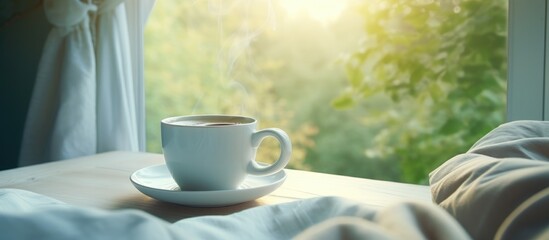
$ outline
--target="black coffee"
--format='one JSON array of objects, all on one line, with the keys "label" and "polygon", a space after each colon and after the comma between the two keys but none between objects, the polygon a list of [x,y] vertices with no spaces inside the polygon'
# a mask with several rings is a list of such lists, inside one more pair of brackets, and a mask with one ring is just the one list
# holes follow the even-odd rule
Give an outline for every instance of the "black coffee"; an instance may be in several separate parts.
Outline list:
[{"label": "black coffee", "polygon": [[187,126],[226,126],[237,125],[240,123],[232,122],[215,122],[197,121],[180,121],[172,123],[176,125]]},{"label": "black coffee", "polygon": [[204,124],[199,124],[199,126],[224,126],[235,125],[238,123],[202,123]]}]

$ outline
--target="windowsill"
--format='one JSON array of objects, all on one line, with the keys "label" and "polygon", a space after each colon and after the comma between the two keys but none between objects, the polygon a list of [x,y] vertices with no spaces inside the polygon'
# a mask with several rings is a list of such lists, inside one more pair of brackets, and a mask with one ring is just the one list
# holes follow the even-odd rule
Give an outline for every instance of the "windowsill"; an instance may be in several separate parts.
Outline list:
[{"label": "windowsill", "polygon": [[130,182],[129,177],[133,172],[147,166],[164,163],[162,154],[127,152],[109,152],[70,160],[54,162],[15,169],[0,171],[0,188],[13,188],[27,190],[48,196],[76,206],[92,207],[111,210],[116,209],[139,209],[171,222],[189,217],[205,215],[223,215],[262,205],[269,205],[322,196],[337,196],[347,198],[375,208],[381,208],[397,202],[409,200],[416,201],[431,202],[429,187],[425,186],[367,179],[294,170],[285,170],[288,176],[282,186],[270,194],[256,200],[227,207],[211,208],[195,208],[158,201],[142,194]]}]

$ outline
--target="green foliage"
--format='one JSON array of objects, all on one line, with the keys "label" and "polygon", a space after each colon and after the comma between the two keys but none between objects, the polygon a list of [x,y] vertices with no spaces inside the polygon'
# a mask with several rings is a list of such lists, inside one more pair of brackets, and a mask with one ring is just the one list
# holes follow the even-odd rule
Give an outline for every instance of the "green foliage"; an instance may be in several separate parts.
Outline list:
[{"label": "green foliage", "polygon": [[345,65],[350,90],[343,93],[334,105],[346,107],[345,99],[351,96],[360,96],[361,101],[368,101],[380,94],[389,96],[394,110],[366,116],[366,124],[385,124],[377,135],[375,147],[371,154],[384,158],[396,158],[400,161],[404,182],[425,182],[427,175],[432,169],[457,153],[463,152],[484,134],[504,121],[506,82],[506,0],[429,1],[379,0],[374,3],[369,2],[360,7],[366,36],[360,48],[346,58]]},{"label": "green foliage", "polygon": [[[489,1],[473,0],[454,1],[459,5],[446,1],[409,0],[366,0],[359,5],[350,5],[334,21],[322,22],[305,13],[287,17],[280,1],[158,1],[148,22],[145,34],[145,71],[148,151],[161,152],[159,121],[166,116],[208,113],[245,114],[259,118],[261,127],[280,127],[290,134],[294,148],[290,167],[351,176],[418,183],[424,183],[429,171],[452,156],[464,151],[483,134],[502,122],[505,105],[506,40],[506,2],[502,0]],[[258,154],[258,159],[268,162],[276,158],[279,152],[276,141],[268,139]]]},{"label": "green foliage", "polygon": [[331,103],[334,108],[341,109],[347,109],[352,108],[355,104],[355,100],[352,94],[346,93],[348,94],[343,94],[338,97],[331,102],[333,103]]}]

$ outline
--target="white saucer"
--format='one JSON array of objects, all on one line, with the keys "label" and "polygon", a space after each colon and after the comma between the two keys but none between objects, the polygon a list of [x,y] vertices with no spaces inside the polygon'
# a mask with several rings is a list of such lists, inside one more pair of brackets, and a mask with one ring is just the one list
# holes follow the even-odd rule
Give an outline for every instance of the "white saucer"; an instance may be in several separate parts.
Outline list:
[{"label": "white saucer", "polygon": [[137,189],[146,195],[156,199],[168,202],[191,206],[202,207],[218,207],[236,204],[253,200],[266,195],[272,192],[280,186],[286,178],[286,174],[283,170],[275,174],[266,176],[258,176],[248,175],[238,189],[232,190],[206,191],[182,191],[172,178],[165,164],[146,167],[138,170],[131,175],[130,180]]}]

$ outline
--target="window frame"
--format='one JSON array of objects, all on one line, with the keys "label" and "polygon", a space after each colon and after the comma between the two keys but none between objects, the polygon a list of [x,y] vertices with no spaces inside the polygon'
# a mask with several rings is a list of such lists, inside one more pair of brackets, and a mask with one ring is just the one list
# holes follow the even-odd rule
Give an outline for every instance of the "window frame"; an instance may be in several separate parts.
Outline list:
[{"label": "window frame", "polygon": [[547,0],[532,0],[528,1],[520,0],[509,0],[508,31],[508,75],[507,110],[507,121],[522,120],[549,120],[549,97],[547,93],[549,92],[549,61],[547,61],[549,54],[547,50],[548,26],[548,8]]}]

